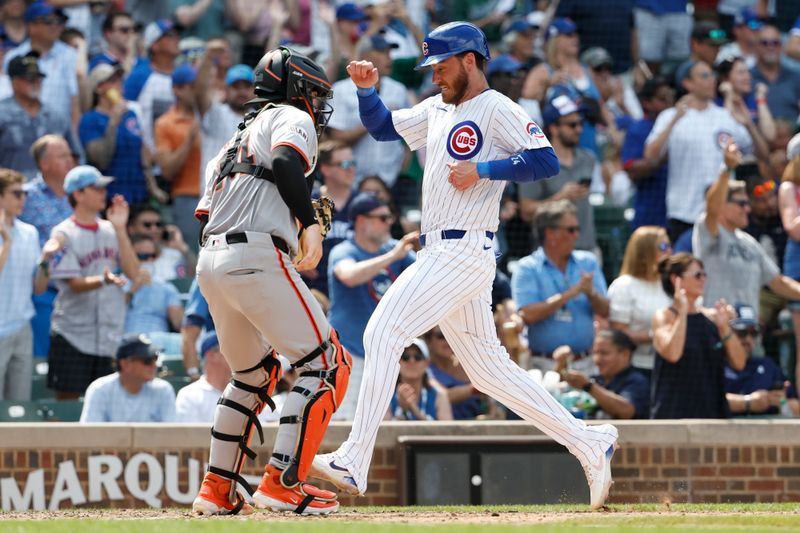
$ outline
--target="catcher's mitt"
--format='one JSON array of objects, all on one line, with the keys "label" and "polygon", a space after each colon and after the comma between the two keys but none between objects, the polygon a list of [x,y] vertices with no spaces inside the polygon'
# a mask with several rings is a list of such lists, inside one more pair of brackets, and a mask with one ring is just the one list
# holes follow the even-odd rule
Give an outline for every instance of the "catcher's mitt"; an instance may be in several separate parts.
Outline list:
[{"label": "catcher's mitt", "polygon": [[328,197],[323,196],[317,199],[312,199],[312,206],[315,212],[315,217],[321,229],[321,234],[323,238],[327,235],[331,228],[333,213],[335,205],[332,199]]}]

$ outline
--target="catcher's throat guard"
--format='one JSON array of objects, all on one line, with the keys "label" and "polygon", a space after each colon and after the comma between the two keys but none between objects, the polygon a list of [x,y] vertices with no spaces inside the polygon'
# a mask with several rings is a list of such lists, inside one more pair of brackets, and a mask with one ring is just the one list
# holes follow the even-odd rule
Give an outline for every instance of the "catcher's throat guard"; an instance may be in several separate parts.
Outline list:
[{"label": "catcher's throat guard", "polygon": [[331,338],[309,355],[294,363],[293,367],[299,367],[325,353],[330,345],[335,349],[327,370],[301,372],[300,377],[319,377],[322,382],[315,394],[301,387],[296,387],[292,390],[309,398],[299,417],[285,417],[280,419],[280,423],[299,423],[296,448],[291,462],[281,475],[281,482],[286,488],[291,488],[306,480],[307,476],[331,418],[343,400],[347,390],[352,366],[352,355],[340,344],[336,332],[331,328]]}]

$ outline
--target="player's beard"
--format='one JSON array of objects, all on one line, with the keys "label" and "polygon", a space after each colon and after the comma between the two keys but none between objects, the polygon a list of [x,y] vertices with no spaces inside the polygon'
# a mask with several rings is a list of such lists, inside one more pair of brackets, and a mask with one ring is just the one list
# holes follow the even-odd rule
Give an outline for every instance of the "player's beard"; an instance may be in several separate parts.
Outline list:
[{"label": "player's beard", "polygon": [[449,91],[449,96],[445,97],[444,91],[442,93],[442,101],[447,104],[453,104],[457,105],[460,103],[467,91],[469,81],[467,73],[462,61],[459,64],[459,70],[456,76],[448,87]]}]

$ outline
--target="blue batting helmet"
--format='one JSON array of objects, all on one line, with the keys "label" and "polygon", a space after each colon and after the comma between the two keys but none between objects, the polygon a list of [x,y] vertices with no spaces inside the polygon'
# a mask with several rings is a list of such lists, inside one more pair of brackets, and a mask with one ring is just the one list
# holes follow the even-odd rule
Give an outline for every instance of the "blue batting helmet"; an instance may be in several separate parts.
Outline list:
[{"label": "blue batting helmet", "polygon": [[417,70],[436,64],[458,54],[471,51],[483,56],[486,60],[490,60],[490,53],[488,44],[485,34],[476,26],[470,23],[457,21],[445,24],[438,27],[429,33],[423,41],[422,48],[424,59],[416,66]]}]

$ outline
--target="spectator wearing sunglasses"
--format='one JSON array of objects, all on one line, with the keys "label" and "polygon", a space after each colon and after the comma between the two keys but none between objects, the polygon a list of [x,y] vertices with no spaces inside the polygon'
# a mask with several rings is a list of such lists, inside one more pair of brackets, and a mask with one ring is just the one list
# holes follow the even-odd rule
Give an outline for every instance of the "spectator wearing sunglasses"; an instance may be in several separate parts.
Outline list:
[{"label": "spectator wearing sunglasses", "polygon": [[612,282],[608,290],[610,304],[609,321],[610,327],[623,332],[636,344],[632,357],[632,365],[640,369],[651,371],[655,361],[655,353],[652,345],[653,331],[651,326],[653,317],[658,310],[668,306],[670,301],[661,284],[658,269],[658,263],[671,255],[672,249],[664,228],[655,226],[641,226],[634,231],[627,244],[619,277]]},{"label": "spectator wearing sunglasses", "polygon": [[416,338],[402,353],[396,390],[385,417],[386,420],[453,420],[453,414],[446,390],[434,380],[428,372],[429,362],[429,354],[427,346],[422,339]]},{"label": "spectator wearing sunglasses", "polygon": [[[784,274],[795,280],[800,280],[800,134],[796,134],[788,143],[786,157],[788,162],[782,176],[782,182],[779,189],[779,210],[783,228],[788,238],[782,262]],[[794,327],[796,347],[800,347],[800,301],[792,301],[789,305],[792,315]],[[800,376],[800,363],[796,367],[796,375]]]},{"label": "spectator wearing sunglasses", "polygon": [[726,361],[733,369],[740,371],[745,367],[746,353],[728,322],[735,317],[735,310],[723,300],[718,300],[712,309],[697,305],[705,290],[706,274],[703,262],[690,254],[678,253],[659,263],[659,272],[664,290],[673,300],[671,305],[658,311],[653,318],[654,344],[657,355],[652,375],[651,419],[695,418],[729,418],[724,379]]},{"label": "spectator wearing sunglasses", "polygon": [[772,415],[780,413],[785,403],[794,417],[800,415],[800,410],[795,387],[787,380],[779,366],[770,357],[757,357],[753,353],[760,330],[754,309],[745,305],[736,305],[737,316],[729,323],[747,355],[745,367],[738,371],[726,365],[725,372],[726,396],[732,414],[737,415],[763,414]]},{"label": "spectator wearing sunglasses", "polygon": [[520,216],[526,222],[533,223],[538,209],[544,202],[566,199],[574,204],[580,229],[575,245],[576,249],[593,251],[596,247],[595,228],[593,211],[588,199],[591,184],[601,182],[599,165],[595,156],[590,150],[578,146],[583,128],[583,120],[577,104],[566,95],[561,95],[549,102],[543,112],[548,135],[560,163],[560,173],[546,180],[518,184]]},{"label": "spectator wearing sunglasses", "polygon": [[[349,78],[334,83],[332,105],[334,110],[328,123],[327,134],[332,138],[353,147],[353,152],[358,163],[356,170],[356,184],[366,176],[378,175],[390,188],[394,186],[401,171],[407,150],[401,141],[379,142],[372,138],[360,122],[358,108],[357,88]],[[381,98],[390,110],[406,108],[411,106],[408,90],[403,84],[389,77],[392,70],[392,60],[389,53],[399,45],[387,41],[382,33],[362,37],[356,46],[357,59],[371,61],[379,71],[379,81],[376,87]]]},{"label": "spectator wearing sunglasses", "polygon": [[158,353],[148,337],[144,335],[127,335],[123,339],[116,353],[117,372],[97,379],[91,383],[86,391],[80,422],[87,423],[175,422],[175,411],[175,393],[172,386],[166,381],[156,376]]},{"label": "spectator wearing sunglasses", "polygon": [[758,34],[764,24],[755,11],[750,7],[746,7],[734,16],[732,31],[734,40],[721,47],[718,57],[718,61],[739,57],[743,60],[748,69],[753,68],[756,63],[756,51],[759,38]]},{"label": "spectator wearing sunglasses", "polygon": [[134,234],[131,238],[132,245],[140,262],[140,269],[138,275],[125,286],[128,305],[125,322],[125,333],[143,333],[179,331],[183,317],[183,307],[178,290],[170,283],[153,279],[154,264],[159,252],[158,246],[150,236],[145,234]]},{"label": "spectator wearing sunglasses", "polygon": [[193,277],[196,263],[196,257],[184,240],[179,228],[172,224],[165,224],[159,211],[150,205],[144,204],[133,207],[131,211],[131,216],[128,222],[128,235],[139,234],[149,235],[160,250],[153,266],[153,279],[157,281],[168,281],[180,278]]},{"label": "spectator wearing sunglasses", "polygon": [[769,90],[767,97],[767,104],[775,119],[782,119],[794,124],[800,113],[800,74],[784,67],[781,62],[782,46],[781,33],[774,25],[766,24],[758,31],[758,42],[756,48],[757,63],[752,70],[753,82],[766,84]]},{"label": "spectator wearing sunglasses", "polygon": [[706,196],[706,207],[694,226],[693,239],[694,254],[705,263],[709,277],[704,294],[705,302],[713,302],[722,299],[747,305],[757,310],[759,306],[761,288],[766,285],[780,296],[793,300],[800,300],[800,283],[781,273],[779,268],[759,243],[743,229],[749,225],[750,202],[744,182],[729,179],[741,162],[742,156],[735,143],[729,143],[725,149],[723,166],[716,181],[712,185]]},{"label": "spectator wearing sunglasses", "polygon": [[136,32],[134,21],[130,13],[121,11],[113,11],[107,15],[102,24],[102,32],[104,44],[102,51],[90,58],[89,63],[90,70],[95,68],[98,64],[103,63],[121,67],[126,74],[130,72],[136,58],[136,48],[135,44]]},{"label": "spectator wearing sunglasses", "polygon": [[398,276],[415,261],[413,247],[418,238],[418,232],[409,233],[398,241],[391,239],[390,229],[394,216],[386,203],[369,193],[359,193],[350,203],[348,214],[353,227],[352,236],[335,246],[330,253],[327,272],[331,305],[329,316],[330,323],[337,330],[341,342],[353,356],[353,361],[348,392],[335,416],[339,419],[353,420],[364,363],[363,335],[368,321],[380,300]]},{"label": "spectator wearing sunglasses", "polygon": [[341,141],[329,140],[320,143],[317,164],[318,174],[321,178],[322,184],[316,192],[312,193],[312,197],[326,196],[332,199],[335,205],[330,230],[323,241],[323,253],[320,261],[316,268],[301,273],[309,288],[316,289],[329,297],[329,286],[327,273],[329,256],[332,248],[353,235],[348,214],[351,200],[355,197],[354,184],[357,166],[352,149]]},{"label": "spectator wearing sunglasses", "polygon": [[593,316],[608,317],[609,308],[606,280],[593,253],[574,249],[581,231],[574,205],[565,199],[540,204],[537,210],[536,225],[541,247],[530,255],[520,260],[512,278],[512,292],[514,300],[519,305],[519,314],[528,326],[528,340],[534,366],[549,371],[555,366],[552,357],[555,349],[563,345],[569,345],[577,360],[584,359],[590,364],[589,354],[594,337]]}]

